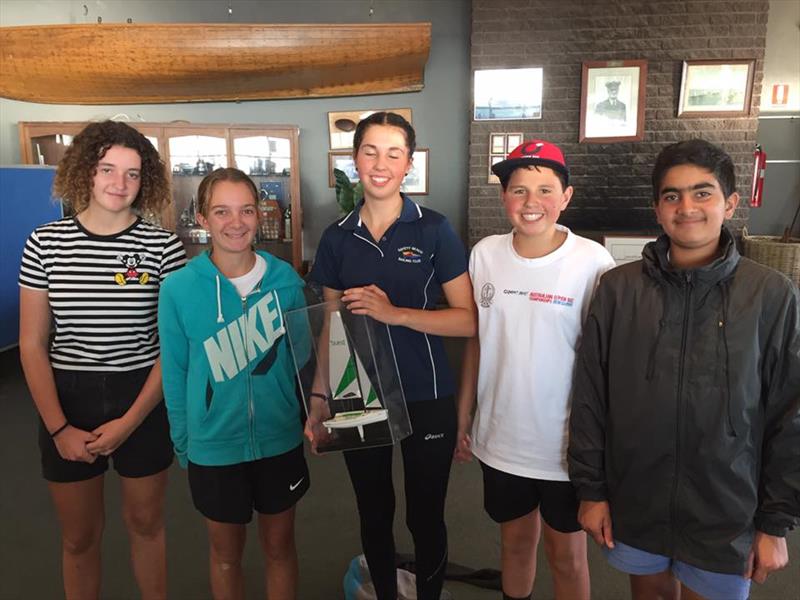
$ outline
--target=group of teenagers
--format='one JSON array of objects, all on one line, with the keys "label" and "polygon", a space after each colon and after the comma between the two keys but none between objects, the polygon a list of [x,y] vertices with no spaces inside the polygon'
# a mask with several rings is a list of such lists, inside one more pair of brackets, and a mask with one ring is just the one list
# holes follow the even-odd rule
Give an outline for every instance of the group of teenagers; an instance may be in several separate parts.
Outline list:
[{"label": "group of teenagers", "polygon": [[[482,469],[484,510],[500,526],[503,599],[531,599],[540,535],[558,600],[590,599],[586,534],[599,544],[610,565],[629,575],[634,599],[746,599],[751,583],[788,564],[785,535],[800,520],[800,298],[789,278],[740,256],[726,221],[739,203],[731,156],[702,139],[677,142],[660,151],[652,173],[653,208],[664,234],[644,248],[642,259],[616,268],[606,248],[557,223],[573,196],[568,165],[559,147],[544,140],[527,140],[494,166],[511,232],[478,241],[469,255],[444,216],[414,202],[400,190],[415,149],[415,131],[401,115],[379,111],[358,123],[352,151],[364,196],[353,211],[324,230],[310,274],[326,301],[340,300],[348,310],[387,324],[413,432],[401,442],[408,526],[414,542],[417,598],[439,600],[448,559],[445,503],[451,464],[477,458]],[[300,400],[283,314],[306,305],[304,282],[285,261],[253,248],[259,222],[257,187],[243,171],[220,168],[205,176],[198,190],[198,222],[210,232],[211,248],[188,262],[179,237],[142,219],[141,214],[158,213],[170,200],[169,180],[156,150],[144,136],[123,122],[91,123],[74,139],[57,169],[53,193],[69,205],[74,215],[36,228],[25,244],[20,274],[20,355],[27,383],[40,416],[41,465],[61,524],[64,595],[77,600],[100,598],[103,481],[110,459],[122,482],[122,513],[129,536],[133,571],[143,599],[167,597],[164,507],[167,471],[175,456],[187,472],[193,502],[208,526],[211,593],[215,599],[243,599],[242,557],[247,525],[256,511],[268,598],[286,600],[297,596],[298,561],[294,538],[295,506],[311,484],[303,449],[304,433],[314,451],[325,431],[321,416],[330,391],[319,382],[307,415]],[[396,599],[392,445],[343,452],[357,501],[363,549],[378,600]],[[459,384],[445,353],[443,337],[466,338]]]}]

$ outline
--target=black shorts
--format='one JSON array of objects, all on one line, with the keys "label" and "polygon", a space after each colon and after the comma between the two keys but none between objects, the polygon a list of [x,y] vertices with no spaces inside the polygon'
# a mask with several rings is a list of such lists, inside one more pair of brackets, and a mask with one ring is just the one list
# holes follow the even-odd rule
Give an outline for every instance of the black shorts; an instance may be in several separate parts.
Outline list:
[{"label": "black shorts", "polygon": [[551,528],[563,533],[572,533],[582,530],[577,518],[578,500],[574,488],[569,481],[551,481],[528,478],[507,473],[480,462],[483,471],[484,489],[484,507],[491,519],[498,523],[507,522],[524,516],[539,507],[542,518]]},{"label": "black shorts", "polygon": [[[165,406],[162,399],[135,431],[109,456],[98,455],[93,463],[66,460],[62,458],[44,425],[40,420],[39,432],[42,472],[45,479],[52,482],[75,482],[89,480],[105,472],[110,458],[116,471],[123,477],[138,478],[156,474],[169,467],[174,458]],[[127,372],[97,372],[53,369],[56,387],[61,407],[70,425],[90,432],[102,424],[124,415],[136,399],[152,368],[147,367]]]},{"label": "black shorts", "polygon": [[253,510],[263,514],[277,514],[294,506],[309,488],[310,480],[302,444],[283,454],[254,461],[223,466],[204,466],[188,462],[188,476],[193,502],[198,511],[212,521],[236,524],[245,524],[251,520]]}]

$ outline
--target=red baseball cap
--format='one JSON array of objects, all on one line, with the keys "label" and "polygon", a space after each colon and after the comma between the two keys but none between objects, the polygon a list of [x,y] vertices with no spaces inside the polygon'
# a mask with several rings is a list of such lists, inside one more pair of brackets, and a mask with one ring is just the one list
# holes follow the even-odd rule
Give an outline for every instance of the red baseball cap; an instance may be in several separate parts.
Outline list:
[{"label": "red baseball cap", "polygon": [[524,142],[509,153],[506,159],[493,165],[491,169],[501,180],[512,173],[517,167],[528,165],[539,165],[551,168],[564,176],[565,185],[569,185],[569,172],[562,152],[555,144],[542,140],[529,140]]}]

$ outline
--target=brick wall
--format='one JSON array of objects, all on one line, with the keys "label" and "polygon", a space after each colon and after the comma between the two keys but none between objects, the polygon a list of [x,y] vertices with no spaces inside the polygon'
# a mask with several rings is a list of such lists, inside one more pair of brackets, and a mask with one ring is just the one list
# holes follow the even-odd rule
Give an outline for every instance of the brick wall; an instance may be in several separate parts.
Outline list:
[{"label": "brick wall", "polygon": [[[656,155],[668,143],[698,137],[717,143],[731,154],[737,166],[737,178],[742,199],[732,224],[738,230],[747,222],[753,147],[756,141],[769,1],[765,0],[731,1],[722,0],[652,1],[618,0],[601,2],[590,0],[472,0],[471,69],[544,67],[542,119],[522,121],[472,121],[470,132],[470,168],[468,234],[470,246],[488,234],[505,232],[509,229],[499,199],[500,184],[487,184],[489,133],[522,131],[526,139],[537,137],[560,144],[570,167],[575,196],[560,222],[580,232],[658,232],[651,208],[650,174]],[[648,63],[644,141],[607,144],[578,143],[582,61],[647,59]],[[756,60],[751,115],[732,118],[676,118],[683,59],[752,58]]]}]

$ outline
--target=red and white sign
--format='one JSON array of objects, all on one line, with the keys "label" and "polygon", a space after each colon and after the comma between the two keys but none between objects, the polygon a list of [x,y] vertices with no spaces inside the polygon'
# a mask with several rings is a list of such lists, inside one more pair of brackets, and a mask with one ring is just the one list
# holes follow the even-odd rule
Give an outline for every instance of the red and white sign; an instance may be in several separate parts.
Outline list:
[{"label": "red and white sign", "polygon": [[776,106],[784,105],[788,104],[789,90],[789,84],[774,84],[772,89],[771,105]]}]

